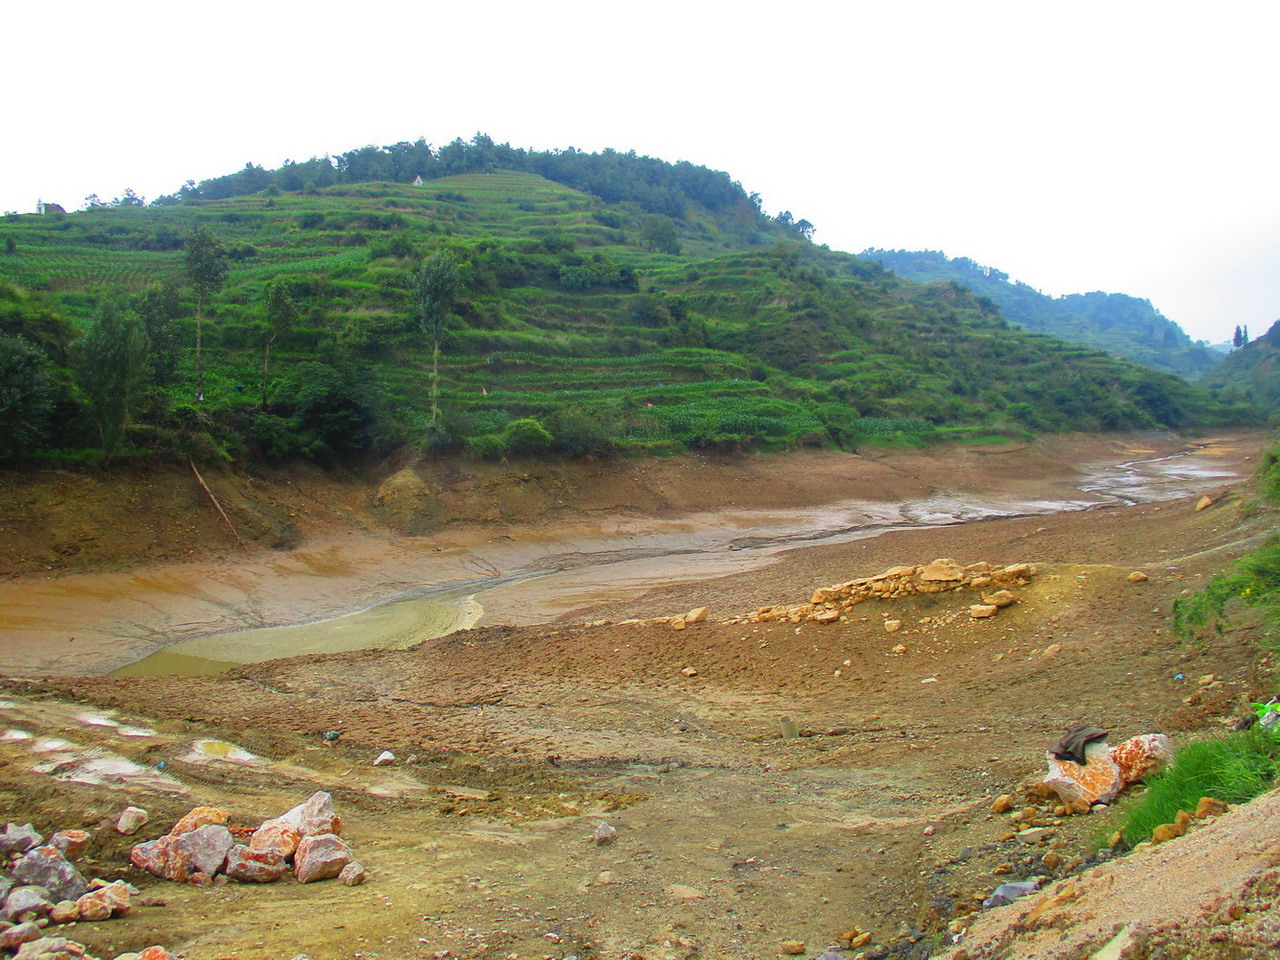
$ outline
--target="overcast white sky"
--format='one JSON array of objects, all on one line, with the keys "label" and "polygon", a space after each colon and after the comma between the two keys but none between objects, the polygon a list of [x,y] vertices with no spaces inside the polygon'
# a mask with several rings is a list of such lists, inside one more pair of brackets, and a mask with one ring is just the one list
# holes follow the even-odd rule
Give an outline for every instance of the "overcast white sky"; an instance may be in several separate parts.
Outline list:
[{"label": "overcast white sky", "polygon": [[43,2],[9,4],[3,20],[6,148],[0,154],[0,210],[33,211],[38,198],[77,208],[91,192],[110,199],[129,186],[148,198],[253,162],[265,165],[421,137],[436,145],[480,131],[520,147],[628,150],[725,169],[774,212],[787,208],[817,225],[816,241],[851,253],[873,247],[940,250],[993,265],[1050,294],[1103,290],[1145,297],[1197,339],[1227,340],[1238,323],[1261,335],[1280,314],[1280,189],[1275,65],[1280,5],[1264,2],[961,2],[887,0],[834,3],[664,2],[314,3],[226,0],[215,4]]}]

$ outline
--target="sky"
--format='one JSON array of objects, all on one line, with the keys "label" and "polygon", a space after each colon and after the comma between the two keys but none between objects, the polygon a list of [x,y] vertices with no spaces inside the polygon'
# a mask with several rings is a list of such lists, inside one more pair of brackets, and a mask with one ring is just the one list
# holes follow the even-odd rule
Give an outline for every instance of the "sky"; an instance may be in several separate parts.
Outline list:
[{"label": "sky", "polygon": [[1049,3],[919,0],[773,3],[651,0],[645,4],[546,1],[314,3],[226,0],[216,4],[43,0],[6,9],[4,124],[8,148],[0,152],[0,211],[32,212],[40,198],[76,209],[91,192],[109,200],[129,186],[148,199],[252,163],[267,166],[421,137],[438,145],[479,132],[520,147],[630,150],[726,171],[774,213],[786,209],[816,225],[815,242],[854,253],[869,248],[938,250],[996,267],[1050,295],[1101,290],[1145,298],[1195,338],[1221,343],[1241,324],[1260,335],[1280,316],[1280,151],[1274,45],[1280,30],[1280,5],[1253,0]]}]

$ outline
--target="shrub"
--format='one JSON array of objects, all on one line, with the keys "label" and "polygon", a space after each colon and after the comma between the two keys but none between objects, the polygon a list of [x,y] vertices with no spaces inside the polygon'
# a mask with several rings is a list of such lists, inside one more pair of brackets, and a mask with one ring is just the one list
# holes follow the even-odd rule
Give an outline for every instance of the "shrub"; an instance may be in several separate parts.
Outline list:
[{"label": "shrub", "polygon": [[515,420],[508,424],[504,432],[504,436],[508,454],[526,454],[535,453],[548,449],[553,444],[553,437],[536,418],[523,418]]}]

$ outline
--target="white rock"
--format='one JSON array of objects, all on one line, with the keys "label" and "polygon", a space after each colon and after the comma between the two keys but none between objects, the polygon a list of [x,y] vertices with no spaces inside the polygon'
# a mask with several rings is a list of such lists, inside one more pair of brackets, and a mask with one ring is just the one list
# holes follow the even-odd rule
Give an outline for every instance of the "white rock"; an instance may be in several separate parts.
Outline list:
[{"label": "white rock", "polygon": [[396,758],[393,752],[384,750],[372,762],[372,766],[382,766],[394,763]]},{"label": "white rock", "polygon": [[128,806],[118,817],[115,828],[118,832],[124,835],[132,835],[148,822],[150,818],[148,812],[140,807]]}]

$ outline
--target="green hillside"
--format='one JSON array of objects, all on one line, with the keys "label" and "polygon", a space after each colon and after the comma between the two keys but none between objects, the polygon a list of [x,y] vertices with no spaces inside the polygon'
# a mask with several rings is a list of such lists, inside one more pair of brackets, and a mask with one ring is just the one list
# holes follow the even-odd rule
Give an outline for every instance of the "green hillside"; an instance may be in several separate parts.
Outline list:
[{"label": "green hillside", "polygon": [[1206,375],[1203,382],[1207,386],[1220,391],[1226,396],[1245,399],[1273,417],[1280,411],[1280,321],[1277,321],[1265,334],[1228,354],[1216,368]]},{"label": "green hillside", "polygon": [[1108,352],[1139,364],[1195,380],[1222,359],[1213,349],[1191,340],[1179,325],[1165,317],[1146,300],[1125,295],[1097,292],[1052,298],[994,268],[982,266],[965,257],[949,258],[937,251],[897,251],[872,249],[863,252],[859,257],[880,263],[902,277],[919,282],[953,280],[994,301],[1009,320],[1025,330],[1041,333]]},{"label": "green hillside", "polygon": [[[214,458],[367,455],[411,443],[483,457],[536,453],[670,452],[682,449],[886,444],[1055,430],[1197,427],[1242,419],[1248,413],[1184,382],[1083,348],[1011,329],[994,304],[950,281],[918,286],[869,263],[811,244],[808,224],[770,218],[725,174],[613,153],[605,169],[625,172],[594,187],[617,202],[529,172],[486,170],[409,182],[310,183],[288,191],[281,171],[264,171],[266,186],[253,194],[190,188],[160,204],[100,205],[78,213],[10,216],[0,221],[0,441],[0,459],[49,461],[180,455]],[[458,292],[443,314],[437,418],[432,417],[433,342],[413,290],[423,263],[458,263]],[[227,270],[202,298],[187,263],[194,231],[205,230]]]}]

